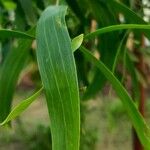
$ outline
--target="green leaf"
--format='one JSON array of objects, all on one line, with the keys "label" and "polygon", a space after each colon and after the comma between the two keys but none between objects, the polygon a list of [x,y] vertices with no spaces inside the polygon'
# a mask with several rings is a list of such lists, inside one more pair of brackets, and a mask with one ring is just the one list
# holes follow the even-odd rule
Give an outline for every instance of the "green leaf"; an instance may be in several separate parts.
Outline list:
[{"label": "green leaf", "polygon": [[127,40],[127,36],[129,32],[126,32],[126,33],[121,40],[117,50],[116,54],[112,68],[112,72],[115,73],[115,71],[119,58],[119,56],[120,54],[125,41]]},{"label": "green leaf", "polygon": [[[145,25],[133,24],[122,24],[120,25],[114,25],[106,27],[99,29],[94,32],[90,33],[84,36],[86,37],[83,38],[88,39],[93,38],[101,34],[102,34],[106,33],[120,30],[125,29],[135,29],[142,30],[142,31],[147,37],[147,31],[150,30],[150,25],[147,25],[143,24]],[[149,35],[148,38],[150,37]]]},{"label": "green leaf", "polygon": [[[116,53],[120,39],[119,36],[119,32],[109,32],[109,33],[101,35],[102,36],[97,36],[98,44],[97,43],[96,48],[99,52],[101,57],[102,62],[104,62],[106,66],[112,69],[112,65],[114,61]],[[107,2],[99,0],[91,0],[93,1],[88,0],[89,4],[88,10],[91,8],[92,15],[94,16],[94,19],[96,19],[97,25],[97,27],[101,28],[107,26],[109,26],[113,24],[118,24],[119,22],[117,15],[115,15],[110,6]],[[88,99],[92,97],[98,92],[100,91],[106,82],[106,79],[99,70],[96,70],[96,73],[95,73],[93,78],[84,95],[83,99]],[[109,45],[108,43],[109,40]]]},{"label": "green leaf", "polygon": [[13,37],[18,38],[30,39],[34,39],[35,38],[31,35],[27,34],[28,33],[18,31],[6,29],[0,29],[0,39],[11,38]]},{"label": "green leaf", "polygon": [[2,126],[6,124],[10,121],[17,117],[18,116],[25,110],[29,107],[32,102],[40,95],[43,89],[42,87],[40,90],[39,90],[34,94],[30,97],[24,100],[15,107],[9,114],[5,120],[1,123],[0,122],[0,126]]},{"label": "green leaf", "polygon": [[81,45],[82,44],[84,35],[82,34],[78,36],[73,39],[72,38],[72,43],[71,44],[72,50],[73,52],[78,49]]},{"label": "green leaf", "polygon": [[80,110],[79,93],[78,89],[76,68],[72,50],[71,47],[71,40],[68,33],[65,22],[66,6],[51,6],[46,9],[42,14],[37,26],[37,57],[39,69],[44,88],[45,90],[47,103],[51,122],[52,144],[53,150],[79,150],[80,125]]},{"label": "green leaf", "polygon": [[149,148],[150,142],[150,130],[142,116],[141,116],[139,112],[128,93],[118,80],[108,68],[100,61],[95,58],[86,48],[82,47],[80,47],[80,50],[85,54],[89,61],[93,63],[105,76],[110,83],[111,83],[113,87],[123,104],[130,118],[135,129],[142,144],[146,150],[150,150],[150,146]]},{"label": "green leaf", "polygon": [[116,11],[117,14],[122,13],[125,18],[125,21],[129,23],[129,22],[131,23],[146,24],[148,24],[139,16],[137,15],[139,14],[137,14],[133,11],[127,6],[123,4],[124,3],[117,1],[119,0],[106,0],[105,2],[110,4],[112,9],[113,9],[114,13]]},{"label": "green leaf", "polygon": [[33,5],[31,0],[19,0],[19,1],[24,12],[29,25],[35,25],[35,24],[37,20],[36,13],[35,13]]},{"label": "green leaf", "polygon": [[[112,6],[111,7],[112,10],[117,12],[117,13],[116,15],[120,13],[123,14],[124,17],[126,22],[128,23],[143,24],[148,24],[148,23],[144,21],[142,17],[141,17],[125,5],[122,3],[116,0],[106,0],[106,3],[108,3]],[[146,36],[150,39],[150,31],[146,30],[148,31],[142,31],[141,34],[144,32]]]},{"label": "green leaf", "polygon": [[[18,47],[14,48],[8,52],[8,53],[1,67],[0,68],[0,104],[1,102],[0,109],[0,122],[1,122],[6,118],[9,113],[11,108],[11,104],[13,96],[18,79],[21,72],[26,62],[29,55],[29,48],[31,47],[32,41],[31,39],[22,39],[18,41]],[[32,30],[28,33],[32,35],[34,33],[34,29],[30,29]]]},{"label": "green leaf", "polygon": [[[93,11],[93,13],[99,25],[104,27],[113,24],[117,24],[120,22],[114,22],[112,18],[110,17],[114,16],[118,18],[119,14],[121,14],[124,16],[125,22],[126,23],[127,23],[146,24],[144,25],[148,24],[140,17],[126,6],[116,0],[94,0],[92,1],[88,1],[90,4],[88,8],[93,7],[91,11]],[[101,58],[102,62],[104,62],[107,67],[111,69],[116,54],[116,50],[118,46],[119,41],[117,32],[113,32],[110,36],[107,32],[107,34],[100,35],[100,41],[102,42],[99,42],[98,48],[100,51]],[[104,86],[105,82],[106,81],[104,76],[102,76],[100,72],[97,71],[97,72],[94,77],[84,96],[84,99],[87,99],[93,96]],[[135,33],[142,34],[144,33],[150,40],[150,31],[148,30],[138,30],[139,31]],[[100,19],[101,21],[101,22],[99,21]],[[96,37],[99,38],[99,36]],[[108,43],[109,40],[109,45]]]},{"label": "green leaf", "polygon": [[[84,39],[90,39],[102,34],[104,34],[110,32],[116,31],[124,29],[137,29],[141,31],[149,38],[148,34],[147,33],[150,29],[150,25],[146,25],[130,24],[122,24],[120,25],[114,25],[106,27],[99,29],[94,32],[88,34],[84,36]],[[96,91],[94,90],[98,88],[100,89],[103,85],[102,83],[106,82],[105,81],[105,77],[101,76],[100,77],[100,72],[95,78],[94,82],[91,84],[95,83],[94,85],[90,85],[87,92],[85,93],[84,98],[85,99],[89,98],[89,95],[92,95]],[[107,50],[109,50],[109,54],[108,52],[107,54],[105,50],[104,53],[106,55],[106,59],[105,59],[107,63],[110,63],[106,60],[108,60],[110,56],[112,57],[112,54],[111,56],[110,53],[110,49]],[[102,59],[104,59],[104,55],[102,53],[101,56],[102,54]],[[116,57],[117,56],[113,57],[116,58]],[[115,58],[114,61],[116,61]],[[112,62],[111,65],[112,67]],[[114,51],[113,53],[115,53]]]}]

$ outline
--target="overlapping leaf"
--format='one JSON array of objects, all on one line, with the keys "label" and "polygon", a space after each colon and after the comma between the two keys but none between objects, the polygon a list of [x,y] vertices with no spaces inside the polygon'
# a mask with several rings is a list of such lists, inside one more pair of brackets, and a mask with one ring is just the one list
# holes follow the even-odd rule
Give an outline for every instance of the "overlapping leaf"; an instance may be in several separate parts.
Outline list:
[{"label": "overlapping leaf", "polygon": [[[11,105],[13,96],[15,89],[20,73],[22,70],[29,55],[29,48],[30,48],[32,43],[32,39],[20,39],[18,43],[18,47],[15,48],[9,51],[0,69],[0,104],[1,102],[0,109],[0,122],[1,122],[6,118],[9,113],[11,109]],[[28,33],[32,35],[34,33],[34,29]]]}]

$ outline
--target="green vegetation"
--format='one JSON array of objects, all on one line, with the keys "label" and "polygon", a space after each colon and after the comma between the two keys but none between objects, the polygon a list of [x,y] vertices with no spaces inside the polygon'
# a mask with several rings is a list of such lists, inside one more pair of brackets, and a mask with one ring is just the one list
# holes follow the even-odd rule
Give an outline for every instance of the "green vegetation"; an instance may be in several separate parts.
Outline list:
[{"label": "green vegetation", "polygon": [[[44,127],[40,126],[41,134],[45,140],[38,141],[44,146],[39,149],[66,150],[93,149],[97,138],[95,134],[96,130],[89,132],[89,135],[84,134],[83,130],[86,125],[86,105],[83,103],[88,103],[89,99],[93,98],[101,92],[102,94],[108,80],[109,88],[105,92],[113,97],[117,97],[121,100],[123,112],[127,114],[133,127],[133,149],[138,150],[150,150],[150,129],[148,124],[144,118],[145,110],[146,90],[149,86],[149,82],[148,73],[146,67],[149,68],[149,51],[150,25],[143,19],[147,17],[145,11],[149,4],[142,1],[135,1],[126,0],[125,2],[114,0],[87,0],[77,1],[62,0],[58,1],[52,0],[32,0],[19,0],[15,2],[12,0],[1,0],[0,3],[0,67],[0,126],[4,129],[6,125],[11,126],[11,122],[32,104],[42,92],[45,96],[50,121],[48,130]],[[20,84],[24,77],[27,84],[32,86],[37,92],[21,102],[12,108],[13,97],[17,88]]]}]

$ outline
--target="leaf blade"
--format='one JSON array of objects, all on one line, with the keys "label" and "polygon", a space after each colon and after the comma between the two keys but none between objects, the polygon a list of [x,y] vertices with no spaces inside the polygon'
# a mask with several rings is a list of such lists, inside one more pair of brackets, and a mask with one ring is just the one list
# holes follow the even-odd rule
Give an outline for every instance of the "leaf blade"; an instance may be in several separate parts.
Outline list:
[{"label": "leaf blade", "polygon": [[87,39],[94,38],[94,37],[99,35],[102,34],[115,31],[126,29],[136,29],[143,30],[143,34],[144,32],[147,36],[147,34],[145,30],[150,30],[150,25],[140,24],[142,25],[136,24],[123,24],[119,25],[114,25],[106,27],[99,29],[94,32],[90,33],[84,36],[86,37],[83,38]]},{"label": "leaf blade", "polygon": [[4,126],[6,124],[10,121],[12,120],[21,114],[24,110],[28,108],[33,101],[40,95],[43,89],[43,87],[35,93],[33,95],[26,99],[21,102],[15,107],[14,108],[9,114],[6,118],[1,124],[0,122],[0,126]]},{"label": "leaf blade", "polygon": [[13,37],[18,38],[33,39],[35,38],[33,36],[28,34],[24,32],[12,30],[6,29],[0,29],[0,39],[8,38],[12,37],[11,38]]},{"label": "leaf blade", "polygon": [[37,28],[37,58],[40,72],[43,85],[45,90],[47,103],[51,121],[51,128],[53,145],[53,150],[59,150],[57,149],[66,150],[71,150],[69,149],[75,150],[79,149],[80,124],[80,120],[79,113],[80,112],[79,105],[79,94],[77,82],[77,78],[75,66],[75,62],[73,57],[73,53],[71,47],[71,41],[66,27],[65,20],[66,6],[51,6],[46,9],[43,13],[39,21]]},{"label": "leaf blade", "polygon": [[[22,70],[29,55],[29,49],[32,43],[32,39],[20,39],[18,42],[18,47],[14,48],[14,49],[9,51],[0,69],[0,99],[1,103],[0,108],[0,122],[1,122],[6,118],[9,113],[11,108],[11,104],[13,96],[15,89],[20,73]],[[34,34],[34,29],[31,29],[29,32],[31,35]]]},{"label": "leaf blade", "polygon": [[118,80],[108,68],[100,61],[95,58],[86,48],[82,47],[80,47],[80,50],[86,55],[90,62],[91,60],[97,67],[105,76],[110,83],[111,83],[117,94],[120,98],[120,99],[124,105],[125,108],[131,120],[134,127],[135,128],[139,138],[142,144],[145,148],[146,150],[150,150],[150,146],[149,148],[150,142],[150,130],[146,123],[133,102],[133,101],[129,95],[128,94],[128,93]]}]

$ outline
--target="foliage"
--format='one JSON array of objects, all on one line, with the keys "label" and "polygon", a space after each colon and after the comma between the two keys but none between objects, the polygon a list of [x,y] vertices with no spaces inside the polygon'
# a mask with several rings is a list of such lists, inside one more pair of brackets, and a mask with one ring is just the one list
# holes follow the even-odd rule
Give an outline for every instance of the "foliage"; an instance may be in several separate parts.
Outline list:
[{"label": "foliage", "polygon": [[[145,49],[145,43],[143,47],[143,37],[150,39],[150,25],[143,20],[144,13],[139,10],[142,9],[142,3],[138,6],[130,1],[123,2],[115,0],[77,0],[72,2],[68,0],[64,1],[42,0],[43,1],[35,0],[18,0],[15,2],[11,0],[6,1],[0,0],[0,27],[1,52],[0,75],[0,116],[1,126],[7,123],[16,117],[32,103],[39,94],[41,90],[21,103],[11,111],[11,106],[15,89],[21,77],[21,73],[32,63],[35,63],[41,78],[40,82],[45,94],[51,123],[50,124],[52,139],[52,150],[79,150],[80,132],[80,102],[85,101],[94,96],[105,86],[107,80],[110,82],[113,88],[120,99],[130,119],[132,124],[136,131],[141,143],[146,150],[150,150],[150,130],[144,119],[138,110],[138,106],[140,98],[140,88],[139,83],[143,84],[144,78],[142,72],[136,68],[137,64],[140,60],[139,55],[143,57],[148,56],[149,51]],[[131,91],[127,91],[123,85],[125,83],[126,75],[131,77],[133,90],[130,96]],[[135,35],[132,38],[133,42],[128,43],[132,46],[127,45],[131,35]],[[64,4],[69,6],[70,10],[66,14],[67,8]],[[79,89],[83,89],[80,95],[80,100],[79,102]],[[119,65],[123,65],[119,72]],[[142,48],[143,52],[139,51],[136,51]],[[84,121],[81,121],[81,129]],[[46,6],[56,4],[56,6]],[[75,38],[71,41],[74,36]]]}]

